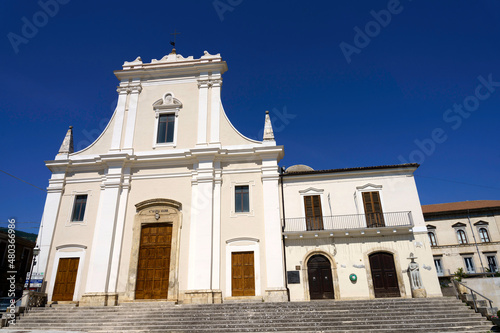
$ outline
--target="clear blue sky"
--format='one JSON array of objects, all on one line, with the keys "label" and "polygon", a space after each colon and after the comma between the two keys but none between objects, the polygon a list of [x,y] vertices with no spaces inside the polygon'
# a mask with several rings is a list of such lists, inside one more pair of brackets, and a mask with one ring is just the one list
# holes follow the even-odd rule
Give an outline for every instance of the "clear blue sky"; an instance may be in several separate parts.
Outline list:
[{"label": "clear blue sky", "polygon": [[[230,69],[223,77],[222,101],[230,120],[245,135],[256,138],[262,133],[265,110],[269,110],[274,120],[277,142],[285,146],[284,166],[301,163],[320,169],[396,164],[405,161],[422,163],[416,178],[422,204],[485,199],[500,199],[500,60],[500,2],[496,0],[474,1],[349,1],[258,1],[254,0],[186,1],[103,1],[59,0],[58,8],[34,1],[0,1],[1,56],[0,121],[2,142],[0,168],[41,188],[47,187],[50,174],[43,161],[54,159],[69,124],[74,126],[75,148],[82,148],[95,138],[111,116],[117,100],[115,70],[138,56],[148,62],[153,58],[159,59],[170,51],[171,31],[178,30],[177,49],[181,55],[200,57],[204,50],[221,54]],[[41,218],[45,197],[43,191],[0,173],[0,226],[6,226],[8,217],[16,217],[26,231],[34,231]]]}]

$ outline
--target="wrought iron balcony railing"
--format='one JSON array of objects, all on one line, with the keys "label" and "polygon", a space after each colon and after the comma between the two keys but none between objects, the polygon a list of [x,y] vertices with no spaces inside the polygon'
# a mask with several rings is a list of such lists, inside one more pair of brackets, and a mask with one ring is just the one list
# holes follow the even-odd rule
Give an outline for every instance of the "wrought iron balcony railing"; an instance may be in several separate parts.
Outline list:
[{"label": "wrought iron balcony railing", "polygon": [[317,217],[287,218],[284,221],[284,232],[300,232],[307,231],[330,230],[342,230],[357,229],[372,228],[395,227],[412,227],[413,225],[411,213],[410,211],[405,211],[403,212],[375,213],[346,215],[328,216]]}]

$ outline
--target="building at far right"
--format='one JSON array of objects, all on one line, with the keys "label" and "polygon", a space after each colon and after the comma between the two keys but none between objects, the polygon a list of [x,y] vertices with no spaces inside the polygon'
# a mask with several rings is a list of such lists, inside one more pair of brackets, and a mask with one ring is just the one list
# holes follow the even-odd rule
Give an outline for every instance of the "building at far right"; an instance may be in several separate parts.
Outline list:
[{"label": "building at far right", "polygon": [[500,233],[500,200],[480,200],[478,201],[469,201],[427,205],[423,205],[422,209],[427,229],[436,268],[439,277],[445,278],[452,276],[460,267],[467,275],[499,271]]}]

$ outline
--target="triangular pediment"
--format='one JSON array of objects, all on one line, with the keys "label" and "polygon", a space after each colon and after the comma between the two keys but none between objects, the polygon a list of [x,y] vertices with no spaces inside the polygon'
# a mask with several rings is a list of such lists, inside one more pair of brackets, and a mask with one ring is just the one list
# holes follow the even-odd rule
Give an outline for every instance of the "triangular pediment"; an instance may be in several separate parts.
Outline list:
[{"label": "triangular pediment", "polygon": [[490,224],[489,223],[485,221],[479,221],[473,224],[476,226],[484,226],[482,225],[486,226]]},{"label": "triangular pediment", "polygon": [[382,187],[382,185],[377,185],[370,183],[369,183],[365,184],[366,185],[356,187],[357,190],[374,189],[381,189]]},{"label": "triangular pediment", "polygon": [[322,189],[318,189],[311,187],[308,188],[304,190],[300,190],[299,193],[304,194],[320,194],[324,192],[324,190]]},{"label": "triangular pediment", "polygon": [[465,227],[466,225],[466,224],[459,222],[456,223],[451,226],[455,228],[458,227]]},{"label": "triangular pediment", "polygon": [[433,225],[427,225],[427,229],[429,230],[433,230],[437,228]]}]

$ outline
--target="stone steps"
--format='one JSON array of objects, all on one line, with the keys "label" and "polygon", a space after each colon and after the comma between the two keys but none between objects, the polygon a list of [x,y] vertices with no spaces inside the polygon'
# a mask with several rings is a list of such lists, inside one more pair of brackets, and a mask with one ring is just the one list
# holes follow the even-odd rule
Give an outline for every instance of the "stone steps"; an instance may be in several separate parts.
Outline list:
[{"label": "stone steps", "polygon": [[[86,318],[76,314],[69,316],[45,316],[42,314],[36,316],[32,315],[24,317],[23,322],[27,323],[33,321],[40,323],[55,320],[59,322],[82,322],[101,321],[101,319],[112,321],[121,321],[124,319],[135,320],[143,318],[148,319],[156,319],[160,318],[164,320],[172,319],[178,321],[188,321],[193,319],[200,320],[205,320],[214,319],[218,320],[232,318],[227,314],[216,314],[206,315],[189,313],[176,315],[172,314],[156,314],[146,313],[142,314],[132,313],[130,314],[125,314],[121,316],[96,314],[93,318]],[[366,318],[375,317],[387,317],[392,318],[395,316],[399,317],[426,318],[434,316],[441,318],[468,317],[475,317],[482,318],[480,314],[477,314],[466,309],[461,309],[458,311],[439,313],[430,313],[424,310],[408,312],[402,311],[393,311],[389,314],[383,311],[374,311],[367,313],[356,311],[340,311],[302,312],[290,312],[286,317],[294,316],[300,316],[301,319],[308,318],[343,318],[362,317]],[[247,317],[253,319],[280,318],[286,315],[283,313],[246,313]]]},{"label": "stone steps", "polygon": [[26,332],[26,330],[59,331],[79,331],[95,333],[116,332],[138,333],[153,332],[191,332],[195,333],[218,332],[319,332],[323,333],[334,332],[452,332],[487,332],[493,325],[457,300],[452,298],[437,298],[433,299],[390,299],[358,301],[317,301],[313,302],[218,304],[210,305],[176,305],[165,302],[149,302],[125,303],[115,307],[93,307],[83,308],[71,306],[57,306],[33,309],[21,318],[15,326],[5,330],[5,332]]}]

